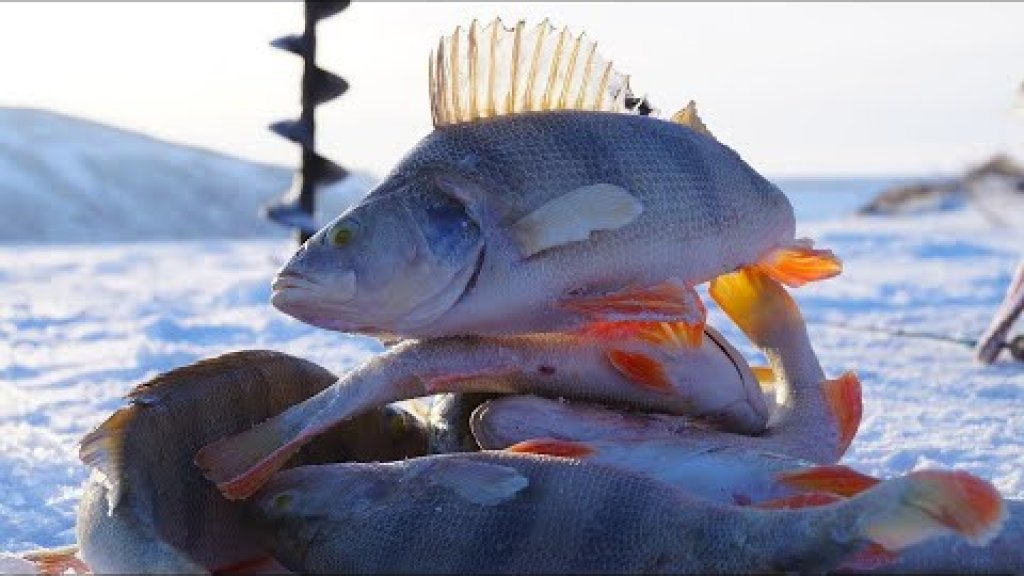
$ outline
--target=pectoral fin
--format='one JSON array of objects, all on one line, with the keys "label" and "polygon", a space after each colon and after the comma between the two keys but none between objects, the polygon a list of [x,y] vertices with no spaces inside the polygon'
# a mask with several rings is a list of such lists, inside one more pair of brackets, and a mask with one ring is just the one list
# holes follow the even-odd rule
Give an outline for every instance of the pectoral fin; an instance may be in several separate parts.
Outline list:
[{"label": "pectoral fin", "polygon": [[673,386],[671,381],[668,377],[661,362],[646,354],[613,348],[606,352],[607,359],[616,370],[630,381],[642,387],[656,392],[669,393],[673,391]]},{"label": "pectoral fin", "polygon": [[512,233],[524,258],[548,249],[570,243],[588,240],[594,231],[618,229],[632,222],[642,211],[642,203],[623,188],[610,184],[600,183],[575,189],[546,203],[512,225]]},{"label": "pectoral fin", "polygon": [[528,486],[529,480],[512,467],[461,459],[451,458],[439,461],[429,469],[426,479],[429,483],[446,488],[468,501],[485,506],[493,506],[509,500]]}]

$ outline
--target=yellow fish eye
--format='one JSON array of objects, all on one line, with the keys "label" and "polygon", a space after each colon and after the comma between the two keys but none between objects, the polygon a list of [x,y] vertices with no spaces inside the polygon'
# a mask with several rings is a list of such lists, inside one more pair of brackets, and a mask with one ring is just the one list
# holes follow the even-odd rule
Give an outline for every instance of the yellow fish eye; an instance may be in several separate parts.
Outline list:
[{"label": "yellow fish eye", "polygon": [[350,243],[355,232],[350,228],[346,226],[338,226],[332,231],[330,236],[332,244],[335,246],[344,246]]}]

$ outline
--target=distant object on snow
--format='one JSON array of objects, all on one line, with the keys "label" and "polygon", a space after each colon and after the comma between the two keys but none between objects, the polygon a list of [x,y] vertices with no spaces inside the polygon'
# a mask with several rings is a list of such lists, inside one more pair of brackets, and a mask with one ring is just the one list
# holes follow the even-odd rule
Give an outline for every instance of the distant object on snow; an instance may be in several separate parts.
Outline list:
[{"label": "distant object on snow", "polygon": [[[32,109],[0,108],[0,242],[60,243],[227,238],[285,237],[288,231],[262,217],[260,207],[278,198],[292,177],[290,169],[251,162],[212,151],[171,143],[138,133],[52,112]],[[320,194],[318,221],[328,221],[371,188],[376,178],[358,172]]]},{"label": "distant object on snow", "polygon": [[985,163],[971,169],[961,177],[902,185],[884,190],[873,200],[859,210],[859,214],[881,214],[885,215],[925,213],[971,206],[985,214],[993,223],[1001,225],[1020,225],[1013,219],[1024,215],[1024,170],[1008,156],[1000,154],[995,156]]}]

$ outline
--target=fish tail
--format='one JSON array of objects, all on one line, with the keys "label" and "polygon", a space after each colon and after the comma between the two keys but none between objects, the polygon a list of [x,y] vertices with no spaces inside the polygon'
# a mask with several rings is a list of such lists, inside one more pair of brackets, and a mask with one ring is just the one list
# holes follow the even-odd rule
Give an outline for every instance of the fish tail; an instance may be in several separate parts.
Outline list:
[{"label": "fish tail", "polygon": [[735,324],[757,345],[763,345],[769,335],[780,327],[803,325],[803,318],[795,301],[778,282],[759,268],[751,267],[720,276],[712,280],[709,290],[710,295]]},{"label": "fish tail", "polygon": [[1005,504],[998,491],[989,483],[964,471],[947,471],[926,470],[913,472],[903,477],[887,481],[849,500],[869,503],[867,511],[857,523],[863,537],[892,551],[900,550],[932,537],[947,534],[957,534],[974,546],[983,546],[997,536],[1007,515]]},{"label": "fish tail", "polygon": [[218,488],[225,497],[231,500],[245,499],[257,491],[274,473],[282,468],[291,457],[316,434],[304,432],[298,435],[290,435],[280,428],[276,419],[271,419],[242,433],[224,438],[203,447],[196,455],[194,461],[206,478],[217,484]]}]

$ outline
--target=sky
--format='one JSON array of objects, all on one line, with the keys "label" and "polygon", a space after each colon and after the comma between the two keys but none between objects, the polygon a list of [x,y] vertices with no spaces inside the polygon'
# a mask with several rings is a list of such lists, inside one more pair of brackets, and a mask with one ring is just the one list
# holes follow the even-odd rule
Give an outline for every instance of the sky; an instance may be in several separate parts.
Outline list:
[{"label": "sky", "polygon": [[[595,38],[602,53],[632,77],[631,85],[669,114],[694,98],[710,131],[768,176],[921,175],[956,172],[1002,150],[1024,159],[1024,112],[1014,110],[1024,75],[1024,4],[997,3],[847,4],[826,3],[686,4],[658,3],[356,3],[318,27],[318,63],[350,81],[350,92],[318,109],[318,146],[322,153],[348,167],[382,174],[431,129],[427,85],[427,55],[440,36],[473,19],[538,22],[545,17]],[[299,2],[5,3],[0,3],[0,105],[50,109],[259,161],[295,166],[299,159],[297,147],[265,130],[268,123],[298,115],[301,60],[268,46],[273,38],[302,30],[302,8]]]}]

